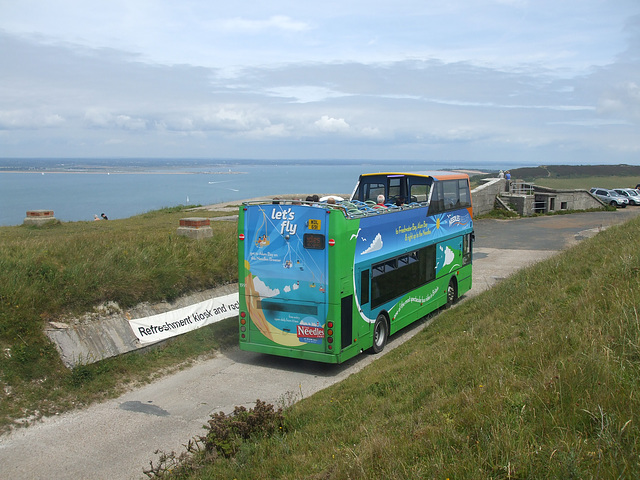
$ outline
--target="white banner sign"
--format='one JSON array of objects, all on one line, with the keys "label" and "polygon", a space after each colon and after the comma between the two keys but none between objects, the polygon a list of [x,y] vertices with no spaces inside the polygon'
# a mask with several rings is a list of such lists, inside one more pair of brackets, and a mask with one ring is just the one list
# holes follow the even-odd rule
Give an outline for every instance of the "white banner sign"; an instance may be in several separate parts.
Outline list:
[{"label": "white banner sign", "polygon": [[188,332],[219,321],[228,318],[238,315],[239,303],[238,292],[224,296],[204,301],[193,305],[168,312],[143,318],[128,320],[135,335],[142,344],[152,343]]}]

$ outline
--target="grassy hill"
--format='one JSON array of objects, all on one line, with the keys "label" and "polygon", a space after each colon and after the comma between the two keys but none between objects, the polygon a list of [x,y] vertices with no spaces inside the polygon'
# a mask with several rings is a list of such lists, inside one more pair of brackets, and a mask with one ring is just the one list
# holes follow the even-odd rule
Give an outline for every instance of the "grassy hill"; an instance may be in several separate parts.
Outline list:
[{"label": "grassy hill", "polygon": [[[612,188],[633,188],[640,183],[640,166],[628,165],[587,165],[583,166],[569,165],[550,165],[545,166],[518,168],[509,170],[513,180],[517,179],[543,186],[559,189],[589,189],[593,187]],[[483,178],[496,178],[496,173],[471,176],[472,189],[483,184]]]},{"label": "grassy hill", "polygon": [[[640,305],[640,253],[638,234],[640,219],[604,232],[569,251],[515,275],[500,286],[441,314],[432,326],[358,374],[287,409],[283,433],[244,442],[235,457],[225,458],[210,453],[193,477],[204,478],[640,478],[638,381],[640,364],[640,322],[636,305]],[[52,414],[116,395],[129,384],[147,381],[213,349],[236,343],[237,327],[233,319],[181,337],[144,355],[129,355],[67,370],[43,333],[45,322],[87,312],[106,301],[114,301],[124,308],[142,301],[170,300],[182,294],[237,280],[235,223],[217,222],[213,239],[197,243],[175,234],[179,219],[190,215],[178,206],[119,221],[57,223],[46,228],[0,227],[0,431],[8,429],[17,419]]]},{"label": "grassy hill", "polygon": [[284,426],[274,434],[254,436],[243,442],[237,453],[228,458],[212,449],[197,454],[174,471],[172,478],[239,478],[339,479],[346,478],[444,478],[466,479],[489,478],[640,478],[640,323],[638,308],[640,304],[640,218],[625,225],[612,228],[562,254],[520,272],[498,286],[439,315],[433,324],[359,373],[296,404],[284,411]]},{"label": "grassy hill", "polygon": [[[119,393],[128,384],[147,380],[163,369],[169,369],[218,347],[226,342],[237,343],[236,321],[227,321],[182,337],[146,355],[128,355],[106,360],[93,365],[82,365],[70,371],[64,367],[55,348],[43,333],[48,321],[59,321],[80,316],[107,302],[115,302],[124,309],[142,302],[170,301],[181,295],[237,281],[236,226],[235,222],[214,222],[214,237],[205,241],[194,241],[176,234],[179,219],[194,215],[185,212],[186,206],[160,210],[122,220],[57,223],[42,228],[22,226],[0,228],[0,432],[12,427],[17,419],[33,419],[90,403]],[[225,215],[199,210],[198,216]]]},{"label": "grassy hill", "polygon": [[623,164],[621,165],[553,165],[533,167],[511,169],[512,178],[519,178],[527,181],[531,181],[542,178],[571,178],[616,176],[621,177],[640,178],[640,166]]},{"label": "grassy hill", "polygon": [[593,187],[612,188],[633,188],[640,183],[640,166],[624,165],[604,165],[582,166],[560,165],[550,165],[531,168],[520,168],[511,170],[512,179],[521,179],[542,186],[560,189],[589,189]]}]

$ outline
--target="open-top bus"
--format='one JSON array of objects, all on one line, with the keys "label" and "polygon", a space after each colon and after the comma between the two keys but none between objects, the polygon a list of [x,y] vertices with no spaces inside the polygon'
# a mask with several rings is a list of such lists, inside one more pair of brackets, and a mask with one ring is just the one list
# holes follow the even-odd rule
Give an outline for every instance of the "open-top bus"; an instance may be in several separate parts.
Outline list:
[{"label": "open-top bus", "polygon": [[[340,363],[369,348],[376,353],[382,351],[390,335],[439,308],[454,302],[472,287],[472,208],[468,175],[450,172],[429,172],[420,174],[398,173],[362,174],[350,199],[333,204],[286,201],[269,202],[245,202],[239,209],[238,236],[240,320],[240,349],[330,363]],[[385,205],[375,204],[379,195],[384,195]]]}]

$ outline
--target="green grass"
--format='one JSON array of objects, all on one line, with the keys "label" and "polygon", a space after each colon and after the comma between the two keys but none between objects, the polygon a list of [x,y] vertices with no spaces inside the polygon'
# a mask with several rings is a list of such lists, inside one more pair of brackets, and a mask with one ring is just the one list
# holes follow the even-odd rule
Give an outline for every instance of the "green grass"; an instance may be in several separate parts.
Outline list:
[{"label": "green grass", "polygon": [[488,478],[640,478],[640,318],[638,312],[640,301],[640,218],[625,225],[609,229],[558,256],[521,271],[494,288],[439,315],[431,326],[360,372],[287,408],[284,433],[247,440],[232,459],[219,457],[178,478],[252,478],[315,479],[372,478],[398,479],[415,478],[467,479]]},{"label": "green grass", "polygon": [[170,301],[184,294],[237,281],[236,222],[214,222],[214,238],[196,241],[176,234],[180,218],[217,215],[208,211],[188,212],[184,206],[146,213],[129,219],[94,222],[53,223],[44,227],[22,226],[0,228],[0,431],[8,429],[15,419],[50,414],[117,394],[128,383],[148,380],[162,366],[178,365],[237,339],[229,338],[232,322],[199,331],[175,340],[147,355],[128,355],[68,371],[63,365],[55,348],[42,331],[47,322],[81,315],[108,301],[116,301],[123,310],[141,302]]},{"label": "green grass", "polygon": [[634,188],[637,183],[640,183],[640,176],[637,182],[633,178],[631,182],[629,177],[619,176],[588,176],[590,177],[566,178],[540,177],[533,180],[534,184],[556,189],[583,189],[588,190],[594,187],[607,188],[611,189],[616,188]]},{"label": "green grass", "polygon": [[[493,289],[439,315],[431,326],[355,375],[286,409],[284,433],[245,441],[234,457],[200,465],[191,478],[640,478],[638,376],[640,365],[640,321],[636,305],[640,305],[640,252],[638,234],[640,219],[612,228],[558,256],[520,272]],[[183,294],[237,280],[235,222],[215,222],[213,239],[197,242],[175,235],[179,218],[195,215],[177,207],[122,220],[55,224],[45,227],[0,227],[0,430],[6,430],[18,418],[51,414],[117,395],[125,388],[187,365],[191,360],[237,341],[236,321],[231,319],[180,337],[143,354],[130,354],[67,371],[41,330],[48,320],[85,313],[106,300],[118,302],[123,309],[142,301],[170,300]],[[213,215],[200,210],[198,216]]]}]

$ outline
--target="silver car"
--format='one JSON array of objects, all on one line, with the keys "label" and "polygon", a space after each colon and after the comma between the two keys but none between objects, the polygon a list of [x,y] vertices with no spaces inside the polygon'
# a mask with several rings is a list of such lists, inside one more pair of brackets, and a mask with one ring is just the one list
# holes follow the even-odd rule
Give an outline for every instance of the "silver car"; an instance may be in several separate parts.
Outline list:
[{"label": "silver car", "polygon": [[591,188],[590,193],[594,195],[607,204],[616,207],[625,208],[629,202],[628,198],[621,195],[613,190],[606,189],[602,188]]},{"label": "silver car", "polygon": [[630,205],[640,205],[640,193],[638,190],[630,188],[618,188],[613,190],[627,198]]}]

